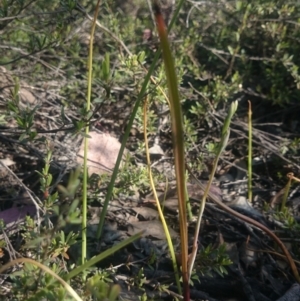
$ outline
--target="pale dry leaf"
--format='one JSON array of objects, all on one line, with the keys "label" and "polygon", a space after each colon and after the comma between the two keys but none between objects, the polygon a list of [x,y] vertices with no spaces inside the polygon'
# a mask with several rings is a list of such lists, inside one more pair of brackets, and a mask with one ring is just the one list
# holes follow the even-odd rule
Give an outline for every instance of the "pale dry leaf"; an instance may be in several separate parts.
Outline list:
[{"label": "pale dry leaf", "polygon": [[[89,175],[96,174],[101,174],[110,173],[113,171],[117,158],[121,145],[119,141],[115,138],[107,134],[95,132],[90,132],[89,135],[90,136],[88,144],[88,171]],[[80,148],[79,154],[78,152],[77,157],[77,163],[83,164],[84,146],[84,139]],[[128,152],[125,150],[124,155]]]},{"label": "pale dry leaf", "polygon": [[15,164],[15,162],[9,158],[3,158],[5,159],[0,159],[0,168],[2,167],[2,163],[3,164],[7,167],[11,166]]},{"label": "pale dry leaf", "polygon": [[158,211],[154,209],[147,207],[133,207],[132,209],[136,214],[140,215],[143,219],[147,220],[151,220],[158,219],[159,215],[158,216]]},{"label": "pale dry leaf", "polygon": [[[131,236],[143,230],[144,231],[143,236],[144,237],[152,237],[158,239],[164,239],[166,238],[163,227],[160,221],[156,220],[151,220],[153,221],[140,221],[131,223],[128,227],[128,232]],[[180,235],[179,234],[171,228],[169,228],[170,235],[172,238],[176,238]]]},{"label": "pale dry leaf", "polygon": [[164,155],[164,153],[162,149],[158,144],[154,144],[149,150],[149,154],[154,155]]}]

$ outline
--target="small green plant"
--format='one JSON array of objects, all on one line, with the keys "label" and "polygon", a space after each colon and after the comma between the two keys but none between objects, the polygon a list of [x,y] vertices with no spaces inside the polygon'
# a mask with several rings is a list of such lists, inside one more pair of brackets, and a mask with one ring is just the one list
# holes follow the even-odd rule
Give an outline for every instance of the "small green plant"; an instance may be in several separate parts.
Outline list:
[{"label": "small green plant", "polygon": [[[67,295],[65,290],[57,286],[55,279],[50,275],[40,271],[38,267],[33,265],[29,263],[25,263],[23,269],[17,272],[15,272],[11,275],[13,282],[13,290],[18,293],[14,295],[17,298],[23,300],[23,296],[26,296],[26,300],[37,301],[42,299],[40,298],[47,298],[50,300],[67,300]],[[50,266],[52,271],[58,275],[62,274],[62,268],[58,267],[54,262],[48,266]]]},{"label": "small green plant", "polygon": [[65,237],[65,231],[61,231],[52,239],[50,247],[50,255],[53,259],[54,258],[58,256],[62,256],[63,258],[68,260],[69,258],[68,251],[71,246],[77,243],[77,239],[79,235],[72,232],[72,231]]},{"label": "small green plant", "polygon": [[[127,161],[120,170],[120,172],[116,184],[114,188],[114,197],[121,194],[130,196],[136,194],[137,190],[138,191],[143,194],[149,191],[150,187],[149,178],[147,168],[143,166],[139,167]],[[154,181],[156,184],[161,182],[163,180],[163,176],[157,172],[154,175]]]},{"label": "small green plant", "polygon": [[20,87],[18,78],[16,79],[14,87],[12,91],[11,99],[7,101],[6,125],[8,124],[13,120],[15,121],[21,133],[19,139],[24,142],[31,141],[35,139],[37,135],[37,130],[33,129],[34,125],[34,118],[37,110],[40,107],[36,106],[33,109],[28,106],[24,108],[24,105],[21,104],[20,99],[19,93]]},{"label": "small green plant", "polygon": [[276,219],[283,223],[284,227],[290,231],[292,231],[289,233],[298,233],[300,230],[300,224],[296,221],[294,217],[291,213],[289,209],[290,208],[285,207],[284,208],[277,212],[274,216]]},{"label": "small green plant", "polygon": [[46,142],[46,156],[44,160],[45,161],[45,165],[42,170],[42,172],[36,171],[38,173],[40,180],[40,190],[42,191],[44,200],[45,202],[45,207],[48,208],[52,208],[53,204],[54,204],[58,197],[58,193],[50,194],[51,185],[53,180],[53,176],[50,172],[50,168],[52,157],[52,152],[49,146],[49,142]]},{"label": "small green plant", "polygon": [[233,263],[232,262],[229,258],[226,252],[226,246],[227,245],[223,244],[216,248],[213,248],[212,245],[209,245],[205,248],[200,250],[199,254],[197,255],[195,263],[196,267],[197,270],[204,275],[208,275],[212,277],[212,272],[218,273],[222,277],[228,273],[225,267]]},{"label": "small green plant", "polygon": [[94,300],[99,300],[97,301],[106,300],[113,301],[117,300],[121,290],[119,285],[111,285],[107,283],[106,278],[105,276],[103,279],[103,275],[98,273],[88,279],[87,282],[86,287],[87,293],[94,297],[93,301]]},{"label": "small green plant", "polygon": [[137,274],[134,278],[134,282],[135,286],[136,286],[140,289],[143,289],[143,287],[147,279],[146,278],[144,274],[144,269],[143,268],[139,269],[139,270]]}]

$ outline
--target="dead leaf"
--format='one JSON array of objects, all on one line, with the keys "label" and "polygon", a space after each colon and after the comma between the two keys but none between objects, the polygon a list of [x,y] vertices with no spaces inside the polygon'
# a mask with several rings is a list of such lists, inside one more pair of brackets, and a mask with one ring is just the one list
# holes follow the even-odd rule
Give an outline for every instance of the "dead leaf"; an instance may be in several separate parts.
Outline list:
[{"label": "dead leaf", "polygon": [[143,217],[143,219],[147,220],[151,220],[156,219],[158,218],[158,214],[157,210],[147,207],[133,207],[132,210],[133,210],[139,215]]},{"label": "dead leaf", "polygon": [[[121,145],[117,139],[107,134],[95,132],[90,132],[89,135],[90,136],[88,146],[88,171],[89,175],[96,174],[100,174],[111,173],[115,165],[117,158]],[[78,152],[77,157],[77,161],[79,164],[83,164],[84,146],[84,139],[80,148],[79,154]],[[126,149],[123,156],[127,153]]]},{"label": "dead leaf", "polygon": [[2,163],[3,164],[8,167],[15,164],[15,162],[9,158],[3,158],[5,159],[0,159],[0,168],[2,167]]},{"label": "dead leaf", "polygon": [[31,205],[25,205],[27,206],[17,207],[13,207],[0,212],[0,219],[2,219],[3,220],[5,224],[15,223],[23,221],[27,215],[33,216],[36,214],[36,210],[35,206]]},{"label": "dead leaf", "polygon": [[[149,236],[153,237],[157,239],[165,239],[165,233],[162,226],[161,222],[157,220],[152,220],[154,221],[149,221],[137,222],[131,223],[128,227],[128,232],[130,235],[134,235],[142,230],[144,230],[143,237],[149,237]],[[169,228],[170,234],[172,238],[174,238],[178,237],[178,233],[173,230],[174,229]]]},{"label": "dead leaf", "polygon": [[154,155],[162,155],[160,156],[164,155],[164,153],[162,149],[158,144],[154,144],[149,150],[149,154]]}]

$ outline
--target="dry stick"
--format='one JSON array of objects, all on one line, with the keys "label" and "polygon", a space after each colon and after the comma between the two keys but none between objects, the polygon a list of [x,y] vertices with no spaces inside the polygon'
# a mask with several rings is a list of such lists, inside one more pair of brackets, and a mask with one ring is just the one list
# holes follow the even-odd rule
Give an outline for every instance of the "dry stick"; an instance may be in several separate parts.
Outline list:
[{"label": "dry stick", "polygon": [[[210,199],[217,205],[227,212],[244,221],[255,226],[263,231],[273,239],[278,245],[279,246],[286,257],[292,270],[294,276],[299,283],[300,283],[300,277],[296,266],[294,261],[289,252],[281,240],[269,229],[265,226],[249,217],[243,215],[232,209],[222,202],[221,198],[216,195],[210,191],[208,193]],[[205,191],[206,187],[206,185],[205,185],[199,181],[193,173],[188,165],[186,165],[186,167],[192,176],[203,191]]]}]

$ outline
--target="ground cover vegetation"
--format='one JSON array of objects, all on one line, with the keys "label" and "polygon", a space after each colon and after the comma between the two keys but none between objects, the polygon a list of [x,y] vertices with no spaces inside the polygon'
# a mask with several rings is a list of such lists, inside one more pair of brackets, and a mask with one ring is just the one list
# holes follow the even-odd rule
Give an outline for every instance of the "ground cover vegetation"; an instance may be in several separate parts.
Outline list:
[{"label": "ground cover vegetation", "polygon": [[[151,1],[101,1],[96,24],[92,21],[96,10],[96,1],[54,0],[4,0],[0,4],[0,242],[1,300],[167,300],[174,299],[217,300],[297,300],[300,291],[299,280],[300,242],[299,159],[300,137],[300,90],[299,59],[300,5],[295,1],[159,1],[159,12],[153,8]],[[174,126],[174,89],[178,92],[182,113],[184,159],[177,160],[177,130]],[[181,201],[179,180],[186,181],[188,236],[183,249]],[[171,54],[158,55],[161,45],[167,47],[156,27],[161,13],[170,30],[168,36]],[[178,89],[174,86],[168,62],[169,57],[174,58]],[[187,165],[186,176],[178,176],[176,164],[183,164],[185,159]],[[125,148],[120,167],[114,165],[121,145]],[[241,217],[218,206],[218,199]],[[199,215],[200,233],[193,237]],[[155,200],[154,186],[161,204],[161,212]],[[256,220],[262,227],[245,220],[243,216]],[[211,183],[205,203],[205,190],[210,179]],[[90,173],[84,173],[85,155]],[[184,260],[184,248],[191,256]],[[161,225],[164,219],[170,234]],[[190,277],[187,289],[185,276]]]}]

